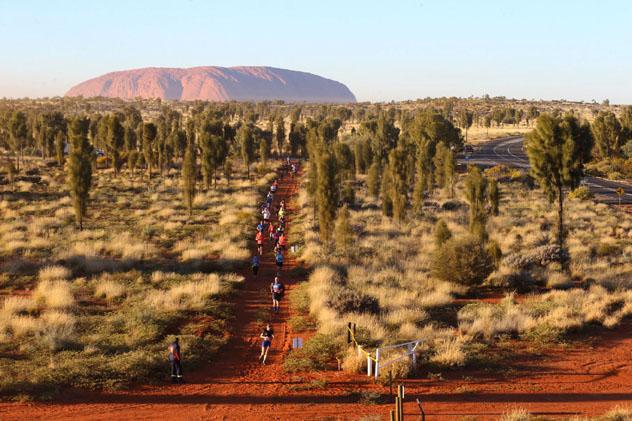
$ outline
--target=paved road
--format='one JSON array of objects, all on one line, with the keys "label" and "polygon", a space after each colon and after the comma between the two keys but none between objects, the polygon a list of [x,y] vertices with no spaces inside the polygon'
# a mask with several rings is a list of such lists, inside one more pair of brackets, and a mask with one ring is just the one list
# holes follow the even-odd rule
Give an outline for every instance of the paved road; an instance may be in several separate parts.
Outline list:
[{"label": "paved road", "polygon": [[[511,167],[515,167],[525,169],[529,169],[529,162],[523,147],[523,137],[513,137],[489,141],[477,146],[467,159],[460,159],[459,163],[466,163],[490,166],[501,164]],[[621,203],[626,204],[632,204],[632,183],[620,181],[613,181],[604,179],[600,177],[586,176],[582,183],[590,188],[598,201],[611,204],[619,204],[619,198],[615,191],[618,187],[624,189],[624,194],[621,198]]]}]

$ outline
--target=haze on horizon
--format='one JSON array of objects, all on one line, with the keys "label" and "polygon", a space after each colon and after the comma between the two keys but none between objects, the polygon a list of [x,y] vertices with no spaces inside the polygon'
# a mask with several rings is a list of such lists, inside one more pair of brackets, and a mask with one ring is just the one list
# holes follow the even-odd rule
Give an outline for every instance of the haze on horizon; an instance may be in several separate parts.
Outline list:
[{"label": "haze on horizon", "polygon": [[36,1],[0,3],[0,55],[0,97],[37,97],[63,95],[72,85],[111,71],[145,67],[168,67],[262,65],[305,71],[339,81],[347,85],[360,101],[389,101],[442,96],[501,95],[509,98],[591,100],[609,99],[613,103],[632,103],[631,57],[632,29],[628,22],[632,12],[632,4],[622,0],[553,2],[541,0],[524,3],[489,1],[483,3],[452,0],[402,0],[393,5],[378,1],[322,1],[297,4],[289,1],[242,1],[239,8],[228,2],[209,2],[193,0],[183,3],[145,0],[128,3],[118,0],[108,2]]}]

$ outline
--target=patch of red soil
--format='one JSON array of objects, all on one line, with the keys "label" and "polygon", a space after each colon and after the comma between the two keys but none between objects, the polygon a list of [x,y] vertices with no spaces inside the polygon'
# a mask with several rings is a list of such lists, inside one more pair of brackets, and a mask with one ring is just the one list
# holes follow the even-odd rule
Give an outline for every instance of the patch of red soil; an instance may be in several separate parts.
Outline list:
[{"label": "patch of red soil", "polygon": [[[58,420],[64,419],[119,420],[187,419],[256,420],[279,419],[287,420],[354,419],[376,414],[386,420],[392,404],[363,402],[359,392],[373,391],[384,395],[389,393],[388,388],[373,384],[367,377],[332,371],[292,375],[283,372],[282,363],[284,356],[290,349],[292,333],[287,322],[290,316],[287,303],[282,303],[281,313],[275,314],[270,311],[269,285],[276,271],[271,250],[267,245],[258,278],[248,274],[245,286],[236,297],[237,317],[234,323],[234,334],[221,350],[214,364],[196,372],[186,372],[186,350],[183,350],[186,385],[143,386],[129,391],[101,393],[74,391],[63,394],[55,402],[47,404],[0,403],[0,419],[35,419]],[[492,419],[516,407],[525,408],[534,413],[557,417],[601,414],[617,404],[632,405],[632,323],[627,321],[614,330],[601,331],[593,337],[577,337],[571,347],[555,347],[544,351],[529,349],[517,343],[512,362],[501,370],[486,368],[452,370],[441,373],[421,373],[419,379],[403,381],[407,386],[405,414],[411,416],[420,414],[415,399],[419,397],[429,419],[455,419],[471,415],[479,419]],[[275,335],[267,366],[258,362],[262,313],[272,322]],[[284,199],[289,205],[288,225],[295,207],[294,198],[298,189],[297,180],[286,178],[281,180],[276,200]],[[325,388],[308,389],[312,380],[326,380]],[[284,278],[288,293],[298,280]],[[288,257],[283,273],[294,267],[296,262]],[[488,352],[500,352],[491,346]],[[489,297],[492,302],[500,297]]]}]

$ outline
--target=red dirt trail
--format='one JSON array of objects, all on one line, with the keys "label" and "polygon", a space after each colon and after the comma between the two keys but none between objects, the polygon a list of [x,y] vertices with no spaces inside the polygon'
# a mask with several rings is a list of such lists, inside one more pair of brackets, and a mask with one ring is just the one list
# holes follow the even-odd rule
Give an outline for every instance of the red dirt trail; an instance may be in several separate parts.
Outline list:
[{"label": "red dirt trail", "polygon": [[[388,412],[392,407],[388,396],[380,404],[363,401],[359,391],[370,391],[388,395],[388,388],[373,384],[364,376],[331,371],[296,375],[283,373],[282,361],[290,346],[292,336],[287,323],[290,315],[286,301],[277,315],[271,312],[269,285],[276,271],[271,250],[268,244],[265,248],[258,279],[248,273],[244,288],[236,296],[237,315],[231,340],[220,351],[213,365],[194,372],[186,372],[186,349],[183,350],[186,383],[181,385],[145,386],[128,391],[106,392],[70,392],[63,394],[53,403],[0,403],[0,420],[62,419],[121,420],[189,419],[194,420],[308,420],[331,419],[388,419]],[[599,330],[590,338],[585,334],[573,342],[572,346],[536,351],[517,345],[511,365],[500,370],[466,369],[447,371],[431,376],[426,372],[419,379],[407,380],[405,411],[408,419],[420,419],[415,398],[421,398],[428,420],[468,417],[479,419],[493,419],[511,409],[526,408],[532,413],[562,418],[577,415],[599,415],[616,405],[632,406],[632,323],[628,320],[614,330]],[[263,366],[257,360],[260,350],[259,334],[263,326],[258,320],[263,313],[270,318],[275,334],[267,365]],[[294,200],[298,187],[296,180],[287,177],[281,180],[275,202],[284,199],[288,205],[288,226],[296,207]],[[327,381],[325,388],[298,390],[316,379]],[[282,276],[288,293],[298,280]],[[297,263],[289,257],[285,261],[284,274]]]}]

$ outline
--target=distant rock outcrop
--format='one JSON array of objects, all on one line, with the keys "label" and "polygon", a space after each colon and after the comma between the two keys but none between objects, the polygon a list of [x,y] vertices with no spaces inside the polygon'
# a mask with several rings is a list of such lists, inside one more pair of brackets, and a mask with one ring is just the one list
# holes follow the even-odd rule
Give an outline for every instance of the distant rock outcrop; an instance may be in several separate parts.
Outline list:
[{"label": "distant rock outcrop", "polygon": [[291,102],[346,103],[356,102],[355,96],[344,84],[309,73],[269,67],[223,67],[209,66],[189,68],[147,68],[113,72],[81,83],[73,87],[67,92],[65,96],[76,96],[93,97],[97,96],[130,99],[138,97],[176,100],[243,101],[281,100]]}]

